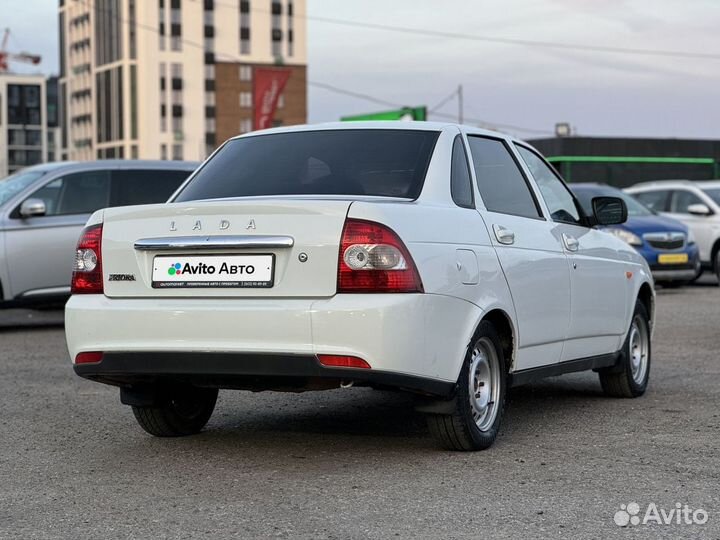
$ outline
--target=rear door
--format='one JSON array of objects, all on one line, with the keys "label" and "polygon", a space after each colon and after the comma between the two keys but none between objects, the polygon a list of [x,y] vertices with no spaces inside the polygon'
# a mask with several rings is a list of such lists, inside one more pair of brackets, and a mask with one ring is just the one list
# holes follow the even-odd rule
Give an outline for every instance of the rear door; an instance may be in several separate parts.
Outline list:
[{"label": "rear door", "polygon": [[35,294],[61,294],[68,293],[76,244],[83,227],[92,212],[109,205],[110,173],[104,169],[67,174],[54,178],[28,197],[44,200],[47,210],[44,216],[22,218],[19,213],[19,204],[10,215],[6,232],[6,253],[12,296],[31,296]]},{"label": "rear door", "polygon": [[631,289],[631,283],[626,276],[628,265],[611,246],[607,233],[586,226],[579,205],[570,191],[551,166],[535,151],[522,145],[516,145],[518,152],[539,189],[552,221],[552,233],[560,242],[568,256],[570,264],[571,316],[567,342],[563,350],[562,361],[616,352],[617,336],[625,332],[625,326],[628,314],[628,295]]},{"label": "rear door", "polygon": [[475,176],[484,207],[480,212],[484,219],[509,286],[515,307],[518,327],[518,354],[516,369],[525,369],[555,363],[560,360],[563,343],[567,333],[570,320],[570,279],[568,262],[558,235],[554,231],[554,224],[546,220],[524,174],[506,142],[500,139],[470,135],[468,139]]}]

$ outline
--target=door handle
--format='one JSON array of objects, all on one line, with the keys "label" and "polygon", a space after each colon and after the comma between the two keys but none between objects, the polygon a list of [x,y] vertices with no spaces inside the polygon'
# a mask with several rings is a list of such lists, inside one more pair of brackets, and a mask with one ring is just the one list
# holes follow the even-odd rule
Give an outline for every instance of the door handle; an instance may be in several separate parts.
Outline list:
[{"label": "door handle", "polygon": [[500,225],[494,224],[493,229],[495,236],[498,242],[502,244],[509,245],[513,244],[515,239],[515,233]]},{"label": "door handle", "polygon": [[579,247],[579,243],[578,239],[572,236],[567,234],[563,234],[562,236],[564,244],[566,249],[573,252],[577,251]]}]

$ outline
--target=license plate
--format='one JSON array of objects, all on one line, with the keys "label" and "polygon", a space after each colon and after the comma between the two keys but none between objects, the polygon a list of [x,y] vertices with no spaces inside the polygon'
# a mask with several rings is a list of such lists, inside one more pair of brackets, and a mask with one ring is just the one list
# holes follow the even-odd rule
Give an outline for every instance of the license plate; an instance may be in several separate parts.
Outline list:
[{"label": "license plate", "polygon": [[688,254],[685,253],[681,254],[662,254],[658,256],[658,264],[682,264],[688,262]]},{"label": "license plate", "polygon": [[152,284],[153,288],[269,288],[273,286],[274,274],[274,254],[263,254],[261,255],[219,255],[197,256],[155,256],[153,263]]}]

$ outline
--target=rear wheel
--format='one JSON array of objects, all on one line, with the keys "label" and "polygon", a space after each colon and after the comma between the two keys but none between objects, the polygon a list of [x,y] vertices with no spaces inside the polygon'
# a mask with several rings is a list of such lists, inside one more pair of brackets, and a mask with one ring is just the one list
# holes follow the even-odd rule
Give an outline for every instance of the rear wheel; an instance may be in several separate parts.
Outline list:
[{"label": "rear wheel", "polygon": [[627,339],[621,352],[619,363],[614,367],[601,370],[599,374],[601,384],[605,394],[613,397],[630,398],[638,397],[644,394],[647,388],[649,378],[651,359],[650,325],[647,310],[641,302],[637,302]]},{"label": "rear wheel", "polygon": [[503,351],[498,334],[491,323],[482,321],[468,349],[458,381],[458,388],[451,414],[429,414],[427,418],[429,429],[434,438],[445,448],[453,450],[484,450],[492,445],[498,433],[505,407],[507,376]]},{"label": "rear wheel", "polygon": [[139,425],[149,434],[159,437],[173,437],[184,436],[198,433],[206,425],[214,410],[218,394],[218,389],[199,388],[190,386],[173,387],[164,394],[158,405],[154,406],[132,406],[133,412]]}]

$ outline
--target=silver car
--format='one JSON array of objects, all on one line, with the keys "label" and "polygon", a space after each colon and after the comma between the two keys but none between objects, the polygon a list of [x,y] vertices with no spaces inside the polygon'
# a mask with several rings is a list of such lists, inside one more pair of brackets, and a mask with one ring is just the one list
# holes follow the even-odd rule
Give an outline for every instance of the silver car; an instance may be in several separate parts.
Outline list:
[{"label": "silver car", "polygon": [[107,207],[164,202],[199,164],[191,162],[103,160],[92,162],[63,162],[40,165],[24,169],[0,181],[0,307],[36,303],[44,303],[61,300],[69,295],[74,249],[81,231],[90,215],[96,210]]}]

